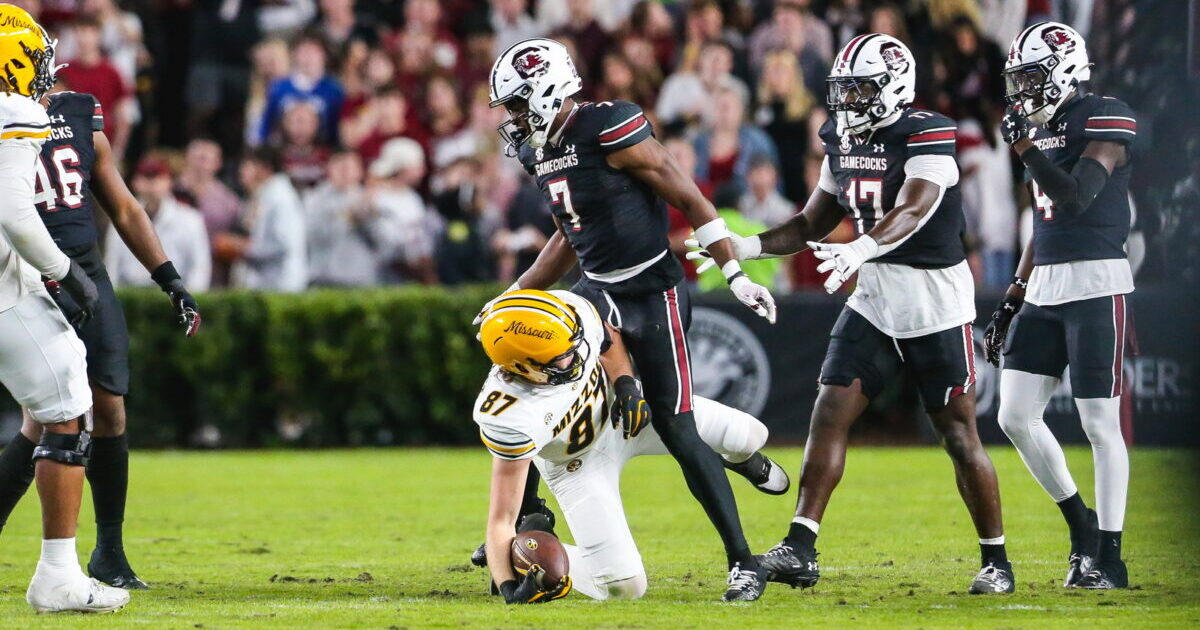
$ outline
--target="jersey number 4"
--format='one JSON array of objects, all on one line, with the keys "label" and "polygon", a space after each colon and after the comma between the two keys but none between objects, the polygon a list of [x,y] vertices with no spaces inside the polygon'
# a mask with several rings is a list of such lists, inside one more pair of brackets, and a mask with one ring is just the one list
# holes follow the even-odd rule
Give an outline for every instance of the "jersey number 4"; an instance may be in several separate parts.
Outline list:
[{"label": "jersey number 4", "polygon": [[566,177],[560,177],[547,182],[547,187],[552,203],[556,205],[561,205],[569,218],[568,225],[572,231],[581,231],[580,218],[573,206],[568,182]]},{"label": "jersey number 4", "polygon": [[1043,213],[1043,221],[1053,221],[1054,204],[1050,198],[1042,190],[1036,181],[1031,180],[1031,186],[1035,208]]},{"label": "jersey number 4", "polygon": [[43,154],[36,160],[35,171],[35,185],[34,204],[40,212],[56,212],[60,203],[67,208],[77,208],[83,204],[82,190],[84,178],[79,169],[81,162],[77,151],[72,146],[60,146],[55,148],[48,160]]}]

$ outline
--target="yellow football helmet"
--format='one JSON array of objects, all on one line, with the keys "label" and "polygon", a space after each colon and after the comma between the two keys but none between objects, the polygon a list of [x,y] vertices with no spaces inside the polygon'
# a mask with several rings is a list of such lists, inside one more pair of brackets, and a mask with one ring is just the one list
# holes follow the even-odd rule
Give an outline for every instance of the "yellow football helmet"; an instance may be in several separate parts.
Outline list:
[{"label": "yellow football helmet", "polygon": [[56,67],[54,57],[55,40],[51,40],[46,31],[22,8],[9,4],[0,4],[0,65],[3,69],[3,74],[0,78],[0,90],[25,96],[38,100],[54,87]]},{"label": "yellow football helmet", "polygon": [[480,326],[479,339],[487,355],[497,366],[516,377],[535,384],[558,385],[580,379],[588,350],[580,318],[573,308],[552,294],[537,290],[515,290],[502,295],[491,303]]}]

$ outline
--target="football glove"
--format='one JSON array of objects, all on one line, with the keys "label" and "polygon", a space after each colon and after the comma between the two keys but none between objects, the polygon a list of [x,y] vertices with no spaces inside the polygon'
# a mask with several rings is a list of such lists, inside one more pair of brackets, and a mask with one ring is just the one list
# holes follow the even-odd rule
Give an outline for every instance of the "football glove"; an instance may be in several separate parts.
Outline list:
[{"label": "football glove", "polygon": [[619,423],[622,428],[624,437],[628,439],[636,437],[644,428],[650,424],[651,412],[649,407],[637,385],[637,381],[630,376],[626,375],[618,378],[614,385],[616,393],[616,399],[612,408],[612,420],[614,429]]},{"label": "football glove", "polygon": [[864,235],[849,243],[823,243],[810,241],[806,244],[812,249],[815,257],[823,261],[817,268],[819,273],[830,272],[823,286],[828,294],[834,293],[867,261],[876,256],[878,252],[878,243],[868,235]]},{"label": "football glove", "polygon": [[572,589],[572,583],[569,576],[565,576],[557,583],[546,589],[539,585],[542,580],[543,569],[537,565],[533,565],[526,574],[519,579],[509,580],[498,586],[500,594],[504,597],[506,604],[525,604],[544,603],[565,597]]},{"label": "football glove", "polygon": [[[47,280],[44,285],[72,326],[78,329],[85,325],[93,315],[99,298],[97,288],[92,280],[77,262],[71,260],[67,274],[58,281]],[[73,308],[68,306],[63,296],[64,292],[74,303]]]},{"label": "football glove", "polygon": [[1012,145],[1023,138],[1032,138],[1033,127],[1028,120],[1028,119],[1018,113],[1015,107],[1006,110],[1001,125],[1001,133],[1004,140],[1007,144]]},{"label": "football glove", "polygon": [[[775,257],[772,255],[762,253],[760,237],[756,236],[745,237],[729,232],[729,237],[735,258],[740,261]],[[697,268],[697,273],[702,273],[716,266],[716,262],[708,251],[702,247],[698,239],[694,237],[685,240],[683,245],[695,249],[686,253],[686,259],[691,260],[704,260]]]},{"label": "football glove", "polygon": [[1003,299],[997,307],[985,331],[984,341],[985,345],[985,354],[987,361],[996,367],[1000,367],[1000,359],[1010,326],[1013,319],[1023,305],[1023,298],[1009,292]]},{"label": "football glove", "polygon": [[520,289],[519,282],[515,282],[501,293],[501,294],[490,300],[483,306],[472,322],[472,325],[479,326],[497,299],[503,295],[509,292]]},{"label": "football glove", "polygon": [[744,272],[739,271],[728,280],[732,292],[739,301],[761,316],[767,319],[769,323],[774,324],[776,320],[776,305],[773,297],[768,289],[751,281]]},{"label": "football glove", "polygon": [[198,304],[194,298],[185,288],[181,278],[171,261],[165,261],[151,273],[151,277],[168,296],[179,317],[179,322],[185,326],[185,335],[189,337],[194,336],[200,327],[201,321]]}]

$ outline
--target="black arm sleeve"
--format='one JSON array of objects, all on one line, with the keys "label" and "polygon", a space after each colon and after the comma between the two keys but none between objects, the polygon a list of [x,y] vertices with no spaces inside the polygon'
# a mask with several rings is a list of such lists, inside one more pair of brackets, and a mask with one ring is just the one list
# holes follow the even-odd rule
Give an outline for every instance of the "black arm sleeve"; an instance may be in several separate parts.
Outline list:
[{"label": "black arm sleeve", "polygon": [[1031,147],[1019,156],[1041,189],[1053,202],[1056,208],[1066,213],[1077,214],[1084,213],[1107,182],[1109,174],[1102,164],[1091,158],[1083,157],[1078,160],[1069,174],[1054,164],[1037,147]]}]

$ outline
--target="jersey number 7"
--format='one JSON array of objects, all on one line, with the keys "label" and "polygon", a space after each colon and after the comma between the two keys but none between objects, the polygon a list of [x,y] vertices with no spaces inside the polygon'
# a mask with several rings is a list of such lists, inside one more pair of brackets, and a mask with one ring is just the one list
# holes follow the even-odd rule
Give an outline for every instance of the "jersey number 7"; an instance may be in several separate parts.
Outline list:
[{"label": "jersey number 7", "polygon": [[40,154],[35,163],[35,183],[34,204],[39,211],[51,213],[58,211],[58,200],[67,208],[79,208],[83,202],[82,192],[84,177],[78,169],[81,165],[80,158],[75,148],[66,145],[54,148],[47,165],[47,158]]},{"label": "jersey number 7", "polygon": [[547,187],[552,203],[556,205],[561,204],[569,218],[568,225],[572,231],[581,231],[580,218],[573,207],[569,186],[566,176],[547,181]]}]

